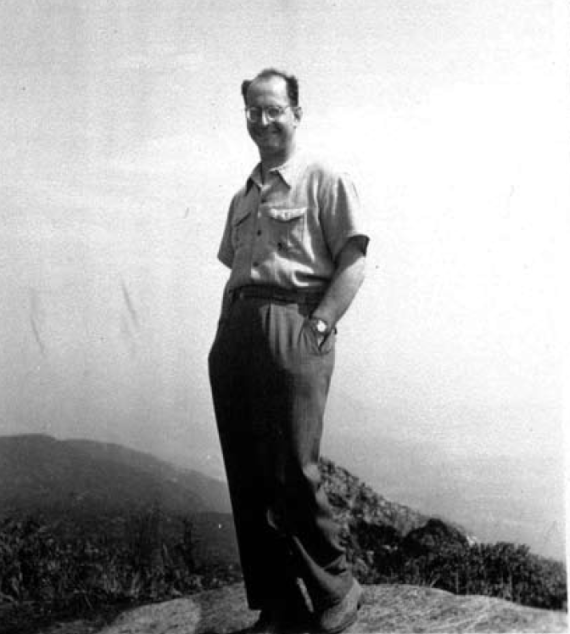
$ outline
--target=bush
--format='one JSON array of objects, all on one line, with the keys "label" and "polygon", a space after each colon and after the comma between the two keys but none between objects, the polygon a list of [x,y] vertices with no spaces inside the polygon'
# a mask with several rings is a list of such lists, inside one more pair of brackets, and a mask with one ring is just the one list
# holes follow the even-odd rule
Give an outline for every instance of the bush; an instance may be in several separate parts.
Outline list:
[{"label": "bush", "polygon": [[388,549],[380,544],[374,551],[372,570],[368,572],[368,581],[376,583],[401,583],[432,586],[458,594],[478,594],[506,599],[524,605],[548,609],[565,609],[567,599],[566,572],[563,564],[531,554],[527,546],[508,543],[470,545],[444,544],[420,554],[407,552],[401,547]]},{"label": "bush", "polygon": [[188,518],[167,518],[156,508],[149,512],[128,518],[119,534],[101,530],[85,531],[46,525],[40,518],[6,519],[0,522],[0,604],[32,602],[45,611],[76,612],[114,603],[150,601],[188,594],[210,586],[218,586],[238,578],[240,571],[220,566],[214,571],[199,569],[195,564],[193,554],[192,523]]}]

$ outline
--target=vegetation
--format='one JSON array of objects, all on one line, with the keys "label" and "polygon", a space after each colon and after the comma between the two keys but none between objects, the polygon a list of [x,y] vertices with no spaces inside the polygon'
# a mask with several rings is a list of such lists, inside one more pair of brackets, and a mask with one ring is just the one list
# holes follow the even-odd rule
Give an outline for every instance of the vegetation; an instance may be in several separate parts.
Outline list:
[{"label": "vegetation", "polygon": [[508,543],[480,544],[467,538],[463,529],[450,523],[428,518],[407,507],[388,501],[347,471],[330,460],[321,459],[321,470],[328,496],[341,527],[344,540],[355,571],[360,580],[365,583],[394,583],[432,586],[458,594],[476,594],[506,599],[526,606],[558,610],[567,608],[566,572],[564,564],[531,554],[527,546]]},{"label": "vegetation", "polygon": [[215,564],[205,569],[195,564],[192,525],[188,519],[180,518],[174,523],[156,508],[147,513],[128,518],[121,532],[79,531],[61,530],[61,526],[44,524],[41,519],[29,517],[21,520],[7,519],[0,521],[0,618],[4,623],[21,621],[18,615],[26,614],[25,620],[50,617],[60,618],[93,613],[105,607],[162,600],[220,586],[240,579],[240,570],[230,564]]},{"label": "vegetation", "polygon": [[365,545],[365,549],[358,545],[352,548],[352,556],[362,581],[366,583],[397,583],[432,586],[458,594],[475,594],[501,598],[532,607],[557,610],[566,609],[567,602],[566,571],[562,563],[542,558],[530,553],[527,546],[508,543],[487,544],[451,543],[440,543],[428,548],[413,548],[403,539],[399,545],[387,545],[378,540],[371,544],[369,534],[355,534]]},{"label": "vegetation", "polygon": [[[0,522],[0,606],[7,615],[7,605],[14,613],[23,606],[33,606],[35,614],[60,617],[98,611],[104,606],[134,604],[168,599],[240,580],[239,568],[230,564],[196,565],[192,524],[187,518],[168,519],[157,507],[149,512],[128,518],[121,532],[81,531],[74,534],[56,525],[45,525],[40,519],[6,520]],[[362,521],[352,524],[349,537],[349,553],[358,576],[365,583],[397,583],[432,586],[460,594],[480,594],[507,599],[525,605],[550,609],[566,608],[566,578],[563,564],[532,555],[526,547],[507,543],[489,544],[471,544],[461,539],[433,542],[418,534],[413,542],[399,537],[396,531],[377,525],[368,525]]]}]

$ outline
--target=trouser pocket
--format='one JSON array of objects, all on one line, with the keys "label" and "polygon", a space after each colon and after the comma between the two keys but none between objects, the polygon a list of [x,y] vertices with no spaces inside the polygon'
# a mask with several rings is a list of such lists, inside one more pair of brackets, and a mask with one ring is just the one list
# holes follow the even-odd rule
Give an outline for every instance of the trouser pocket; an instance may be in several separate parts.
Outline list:
[{"label": "trouser pocket", "polygon": [[325,339],[319,337],[311,323],[309,317],[305,317],[301,328],[300,337],[301,345],[305,347],[310,354],[323,355],[329,354],[334,349],[336,340],[336,329],[331,330],[324,338]]}]

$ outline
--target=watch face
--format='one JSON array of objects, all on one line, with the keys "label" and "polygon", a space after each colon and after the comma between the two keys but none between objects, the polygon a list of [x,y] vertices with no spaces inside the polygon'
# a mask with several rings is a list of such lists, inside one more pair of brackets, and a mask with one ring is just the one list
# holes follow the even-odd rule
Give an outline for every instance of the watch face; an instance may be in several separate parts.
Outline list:
[{"label": "watch face", "polygon": [[324,334],[327,330],[327,326],[325,322],[321,320],[318,320],[316,323],[316,328],[318,332]]}]

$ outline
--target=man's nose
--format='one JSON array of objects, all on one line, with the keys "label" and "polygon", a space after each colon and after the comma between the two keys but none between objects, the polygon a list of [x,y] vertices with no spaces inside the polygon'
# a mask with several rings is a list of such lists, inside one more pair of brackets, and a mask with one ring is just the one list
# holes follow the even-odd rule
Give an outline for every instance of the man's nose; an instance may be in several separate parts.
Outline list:
[{"label": "man's nose", "polygon": [[268,126],[271,122],[265,110],[262,110],[260,119],[259,123],[263,126]]}]

